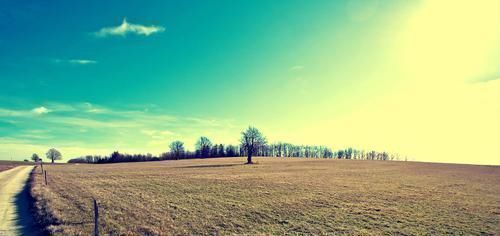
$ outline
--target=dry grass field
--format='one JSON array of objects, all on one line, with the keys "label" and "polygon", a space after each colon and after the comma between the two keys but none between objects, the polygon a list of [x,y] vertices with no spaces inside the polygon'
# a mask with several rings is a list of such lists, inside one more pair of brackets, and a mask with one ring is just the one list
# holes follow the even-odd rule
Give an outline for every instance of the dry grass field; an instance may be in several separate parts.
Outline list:
[{"label": "dry grass field", "polygon": [[500,234],[500,167],[406,162],[256,158],[257,165],[242,165],[244,158],[224,158],[218,159],[170,161],[97,165],[82,164],[46,166],[49,182],[48,188],[41,185],[41,174],[35,174],[32,192],[39,201],[38,206],[54,218],[55,224],[49,227],[58,235],[76,234],[90,235],[92,231],[92,196],[98,200],[101,212],[100,231],[106,234],[137,234],[160,235],[183,234],[265,234],[303,233],[322,234],[398,234],[402,235],[425,234]]},{"label": "dry grass field", "polygon": [[34,163],[33,162],[15,161],[0,160],[0,172],[3,171],[13,168],[20,165],[34,165]]}]

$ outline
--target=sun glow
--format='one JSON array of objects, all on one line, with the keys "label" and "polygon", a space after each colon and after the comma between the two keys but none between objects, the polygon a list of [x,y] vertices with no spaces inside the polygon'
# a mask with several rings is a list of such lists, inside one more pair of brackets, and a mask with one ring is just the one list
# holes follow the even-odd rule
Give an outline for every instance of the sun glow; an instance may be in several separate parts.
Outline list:
[{"label": "sun glow", "polygon": [[448,81],[467,80],[481,76],[488,76],[499,66],[491,62],[492,57],[499,53],[498,49],[500,32],[500,1],[494,0],[483,0],[481,1],[425,1],[410,19],[407,29],[403,34],[402,55],[402,66],[409,76],[417,77],[421,80],[430,80],[434,82],[440,82],[447,85]]},{"label": "sun glow", "polygon": [[[358,106],[349,113],[327,121],[315,130],[307,131],[319,139],[328,139],[332,133],[338,134],[334,142],[341,146],[357,146],[365,148],[384,149],[394,152],[398,152],[420,161],[454,162],[465,163],[498,163],[494,154],[500,130],[500,82],[500,70],[498,64],[500,57],[500,0],[472,2],[468,1],[426,1],[421,3],[406,20],[402,31],[395,35],[395,44],[392,49],[396,55],[392,69],[399,76],[393,79],[394,87],[379,95],[366,100],[364,105]],[[484,82],[485,78],[492,81]]]},{"label": "sun glow", "polygon": [[[498,63],[500,53],[500,1],[492,0],[483,1],[425,1],[410,19],[407,29],[403,34],[401,48],[401,67],[404,77],[397,103],[404,104],[400,114],[406,114],[400,119],[411,120],[414,125],[405,124],[399,128],[413,134],[409,142],[414,144],[413,151],[422,159],[464,162],[482,160],[487,163],[495,146],[496,135],[500,132],[500,95],[499,81],[495,80],[500,70]],[[480,81],[486,79],[493,80],[487,83]],[[426,151],[430,149],[433,155]]]}]

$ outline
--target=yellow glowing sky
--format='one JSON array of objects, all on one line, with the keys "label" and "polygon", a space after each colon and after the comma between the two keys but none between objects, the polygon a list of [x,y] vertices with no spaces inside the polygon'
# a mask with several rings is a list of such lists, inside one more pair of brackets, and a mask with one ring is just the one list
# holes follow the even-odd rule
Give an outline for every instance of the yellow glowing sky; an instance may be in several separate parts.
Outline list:
[{"label": "yellow glowing sky", "polygon": [[393,79],[396,83],[385,96],[374,96],[347,114],[324,122],[316,128],[305,132],[317,142],[331,138],[331,133],[336,134],[333,142],[345,146],[360,146],[368,148],[382,148],[406,154],[412,159],[443,162],[500,164],[500,155],[497,151],[500,145],[500,1],[443,1],[424,1],[410,11],[410,15],[403,30],[390,36],[395,38],[393,48],[396,56],[388,70],[398,70],[401,77]]}]

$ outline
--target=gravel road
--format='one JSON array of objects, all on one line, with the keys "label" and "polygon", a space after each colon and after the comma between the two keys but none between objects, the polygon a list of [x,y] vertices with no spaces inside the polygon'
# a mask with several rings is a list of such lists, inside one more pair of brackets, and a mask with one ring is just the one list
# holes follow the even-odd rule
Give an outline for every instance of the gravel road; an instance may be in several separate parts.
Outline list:
[{"label": "gravel road", "polygon": [[30,209],[31,200],[29,194],[29,190],[27,186],[27,182],[29,178],[29,175],[33,168],[33,166],[19,166],[8,170],[0,172],[0,236],[9,235],[39,235],[32,216]]}]

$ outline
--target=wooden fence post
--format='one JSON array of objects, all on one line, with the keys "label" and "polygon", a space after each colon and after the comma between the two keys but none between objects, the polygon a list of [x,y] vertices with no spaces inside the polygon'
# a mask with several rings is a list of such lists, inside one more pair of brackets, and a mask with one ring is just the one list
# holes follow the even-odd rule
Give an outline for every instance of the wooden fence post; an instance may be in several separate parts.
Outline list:
[{"label": "wooden fence post", "polygon": [[44,173],[43,162],[44,161],[40,161],[41,168],[42,170],[42,175]]},{"label": "wooden fence post", "polygon": [[96,200],[97,199],[93,198],[94,210],[94,236],[98,236],[99,235],[99,231],[98,227],[99,225],[98,221],[99,215],[98,205]]},{"label": "wooden fence post", "polygon": [[48,172],[44,171],[45,185],[49,185],[47,183],[47,173]]}]

